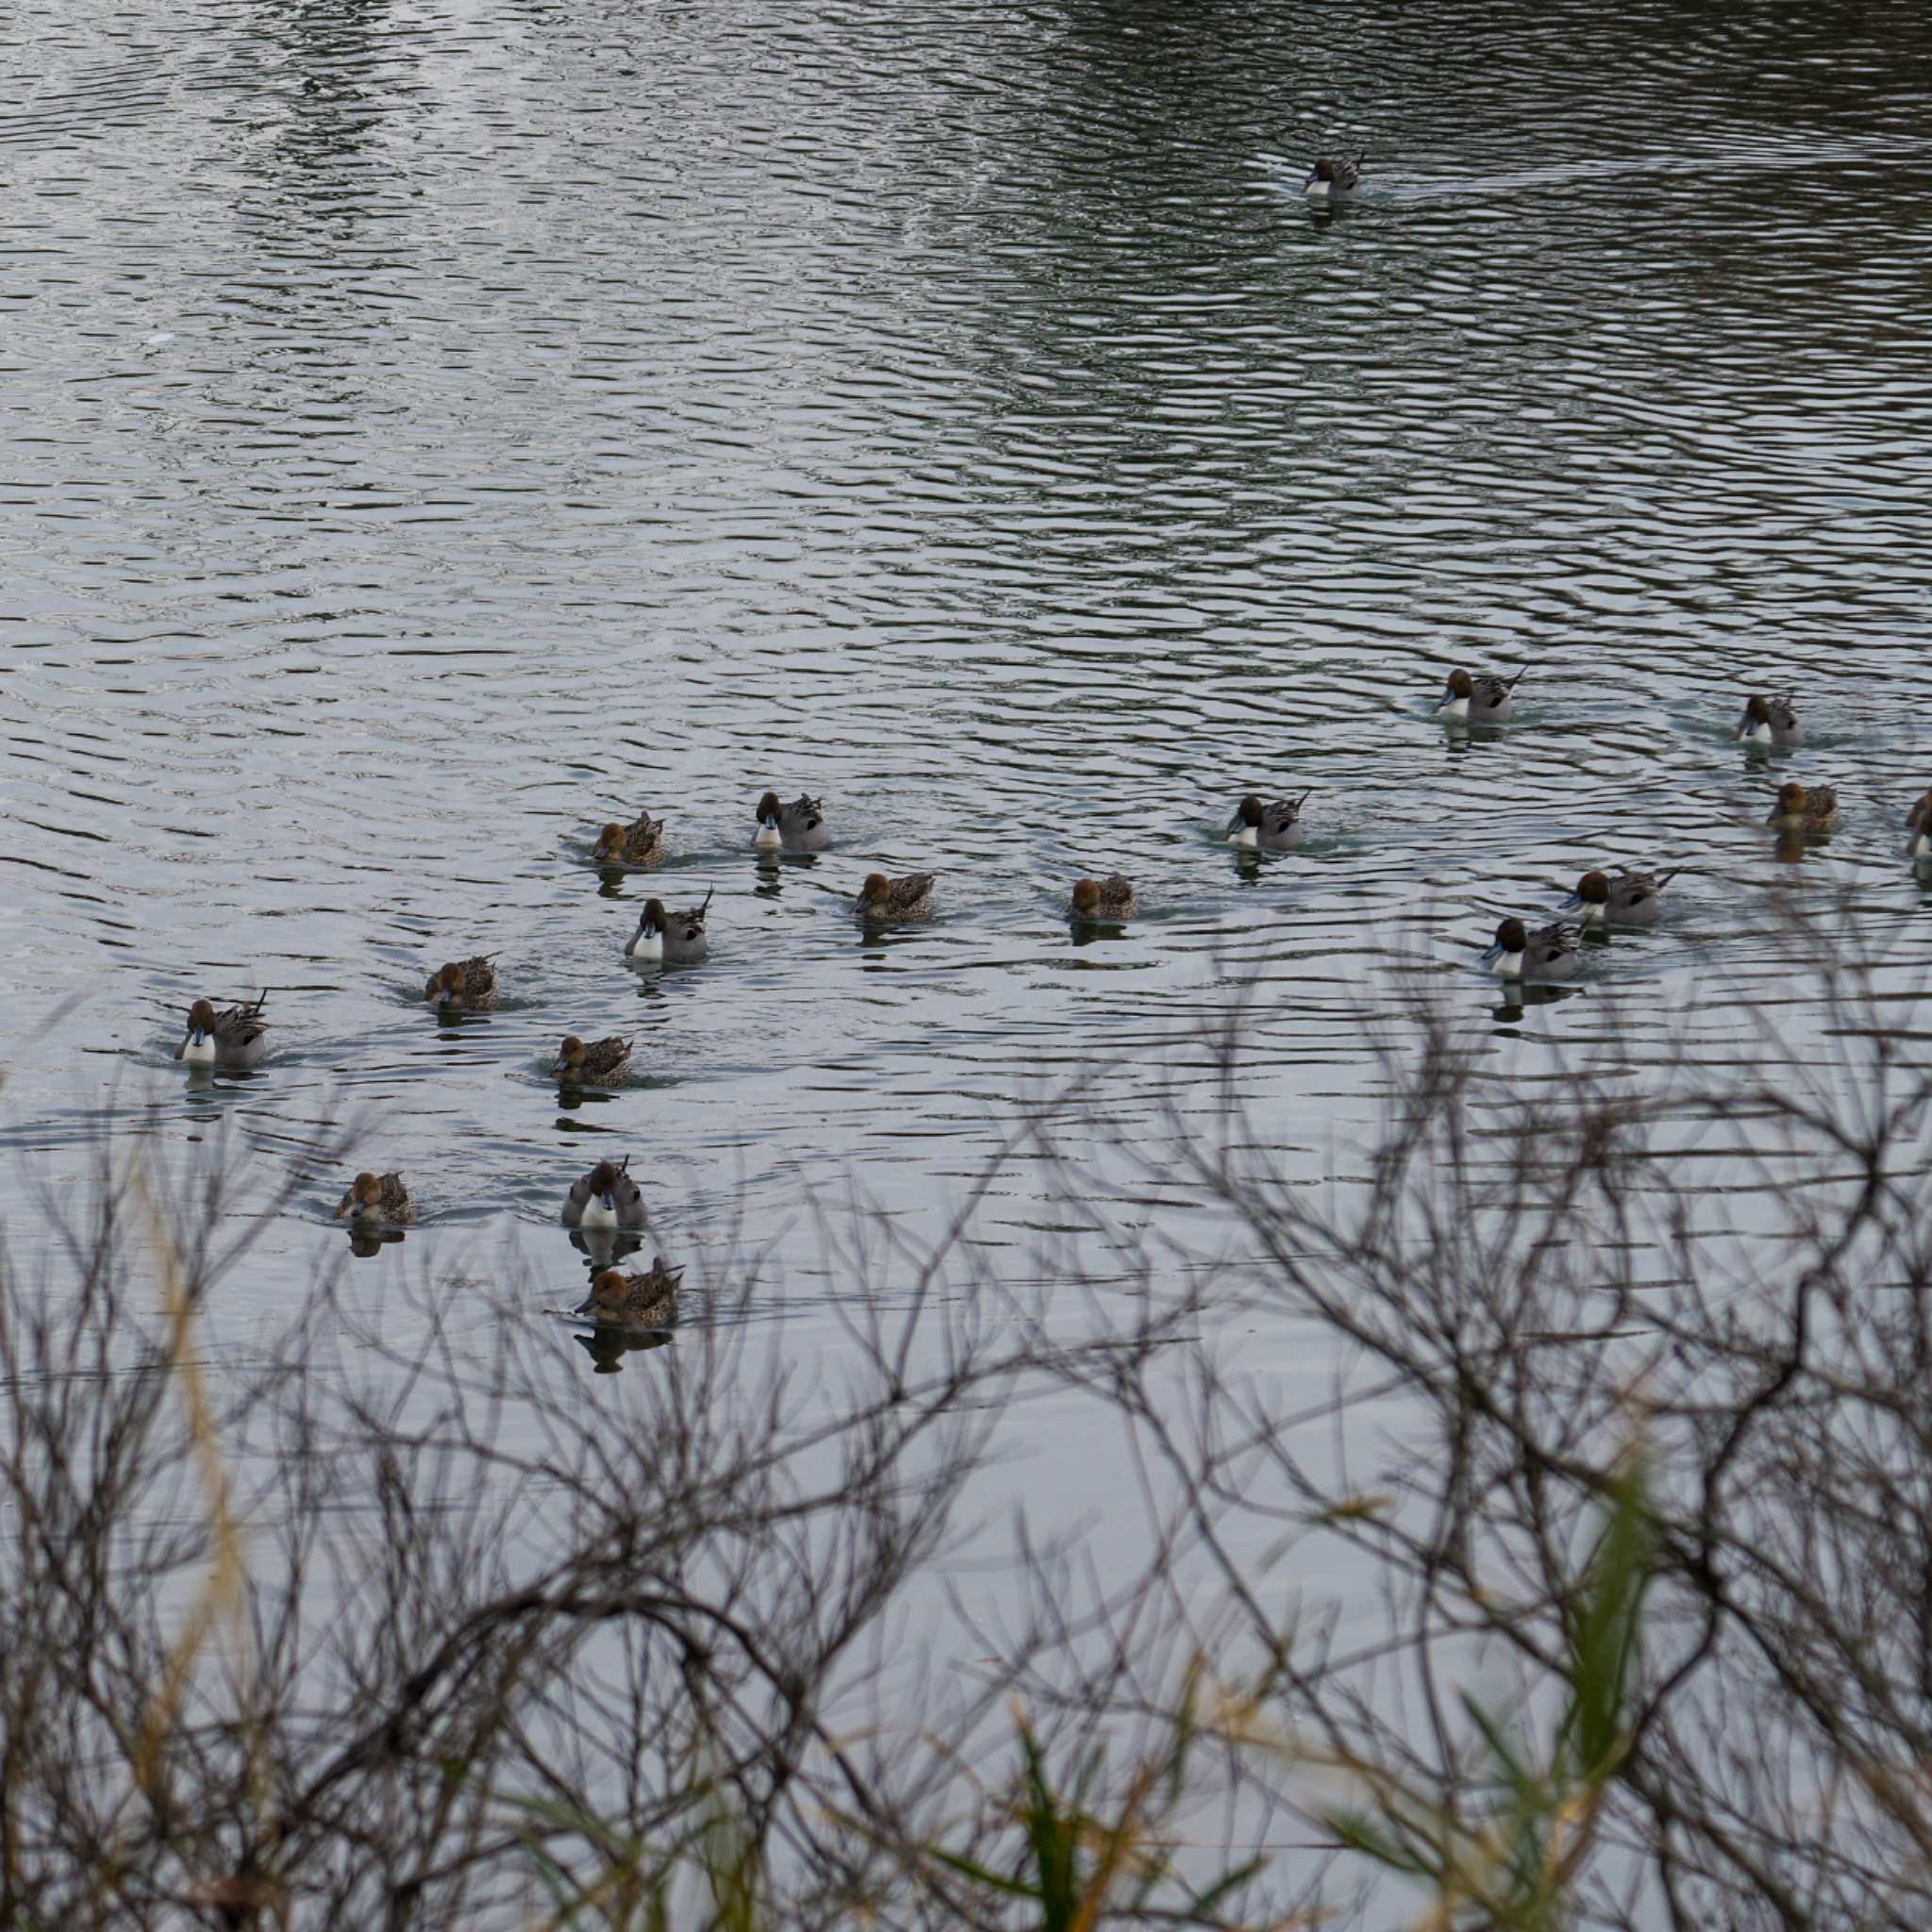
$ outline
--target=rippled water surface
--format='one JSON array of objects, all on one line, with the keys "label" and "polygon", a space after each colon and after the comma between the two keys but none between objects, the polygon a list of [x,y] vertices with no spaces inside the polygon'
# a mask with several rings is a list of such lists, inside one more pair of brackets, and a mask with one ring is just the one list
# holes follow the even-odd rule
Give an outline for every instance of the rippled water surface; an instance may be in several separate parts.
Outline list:
[{"label": "rippled water surface", "polygon": [[[367,1160],[408,1174],[426,1223],[369,1270],[497,1254],[508,1231],[562,1297],[582,1276],[553,1215],[589,1150],[630,1153],[666,1249],[702,1273],[726,1241],[780,1241],[787,1319],[831,1350],[845,1282],[804,1229],[806,1193],[858,1182],[912,1226],[937,1229],[1029,1094],[1105,1068],[1115,1127],[1207,1094],[1194,1032],[1252,975],[1246,1090],[1290,1158],[1318,1174],[1375,1086],[1362,1031],[1401,955],[1495,1041],[1498,1071],[1533,1078],[1617,1025],[1621,1052],[1807,1053],[1816,1019],[1791,1004],[1774,1043],[1740,1001],[1787,977],[1759,913],[1794,889],[1846,883],[1900,976],[1917,982],[1932,934],[1897,825],[1928,764],[1932,24],[1909,7],[1322,8],[1235,5],[978,7],[289,4],[144,9],[27,0],[0,22],[0,991],[12,1021],[0,1206],[16,1250],[43,1241],[34,1187],[82,1175],[107,1104],[163,1095],[159,1131],[187,1140],[226,1118],[279,1165],[336,1119],[368,1118]],[[1473,968],[1499,915],[1551,908],[1587,864],[1680,865],[1668,927],[1591,951],[1585,995],[1507,1008]],[[1798,863],[1766,841],[1767,774],[1726,741],[1743,691],[1794,690],[1812,744],[1778,771],[1839,785],[1846,829]],[[258,1074],[192,1085],[171,1058],[190,1000],[265,989],[276,1049]],[[341,1240],[328,1171],[229,1290],[229,1321],[294,1292]],[[642,976],[618,957],[645,892],[712,901],[710,962]],[[1445,736],[1429,706],[1456,664],[1526,669],[1518,726],[1500,740]],[[1304,853],[1244,866],[1220,835],[1243,790],[1310,791]],[[752,806],[765,786],[823,795],[836,841],[817,861],[758,865]],[[562,1033],[636,1035],[633,1082],[563,1105],[543,1071]],[[503,1009],[448,1027],[418,997],[427,969],[475,950],[501,953]],[[870,869],[941,874],[929,926],[866,937],[849,899]],[[978,1217],[978,1239],[1022,1256],[1063,1185],[1023,1159]],[[607,881],[588,862],[598,824],[663,811],[674,855],[660,876]],[[1062,912],[1074,878],[1123,870],[1145,904],[1126,931],[1078,943]],[[1368,192],[1330,220],[1298,192],[1319,144],[1367,147]],[[1253,1359],[1295,1368],[1304,1340],[1257,1334]]]}]

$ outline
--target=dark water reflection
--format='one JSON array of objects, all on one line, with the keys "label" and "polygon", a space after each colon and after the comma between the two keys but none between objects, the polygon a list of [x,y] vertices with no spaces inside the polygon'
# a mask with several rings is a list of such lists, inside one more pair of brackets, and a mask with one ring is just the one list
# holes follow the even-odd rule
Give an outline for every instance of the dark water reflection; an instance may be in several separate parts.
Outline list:
[{"label": "dark water reflection", "polygon": [[[1362,1010],[1390,1007],[1381,967],[1419,959],[1517,1078],[1539,1078],[1617,1002],[1622,1045],[1766,1051],[1741,1006],[1789,972],[1759,914],[1781,893],[1848,880],[1901,985],[1924,969],[1927,900],[1897,857],[1903,805],[1927,783],[1927,125],[1932,25],[1903,8],[1324,8],[1318,33],[1259,4],[939,9],[200,4],[160,18],[30,0],[0,25],[0,138],[13,218],[0,250],[3,628],[0,632],[0,986],[16,1024],[6,1131],[17,1174],[75,1172],[108,1092],[183,1088],[165,1134],[233,1121],[275,1161],[353,1112],[423,1200],[425,1225],[365,1265],[522,1234],[563,1285],[583,1266],[552,1219],[591,1133],[638,1160],[659,1237],[699,1276],[722,1228],[768,1241],[851,1169],[891,1210],[937,1225],[1025,1091],[1102,1064],[1117,1125],[1207,1088],[1192,1033],[1250,976],[1249,1093],[1318,1173],[1333,1124],[1369,1111]],[[1545,908],[1596,862],[1684,866],[1666,930],[1591,950],[1587,992],[1507,1003],[1472,968],[1501,913]],[[167,1058],[188,1001],[265,989],[279,1049],[254,1077],[186,1077]],[[716,891],[707,965],[640,974],[619,957],[641,899]],[[1453,663],[1530,667],[1511,733],[1445,735],[1428,707]],[[564,1031],[637,1034],[636,1078],[564,1106],[533,1070]],[[1307,849],[1259,863],[1229,855],[1219,830],[1241,791],[1308,789]],[[1829,847],[1774,851],[1759,822],[1783,770],[1840,786],[1848,820]],[[822,793],[838,839],[821,859],[763,863],[749,850],[755,798]],[[242,1291],[265,1306],[308,1275],[344,1177],[325,1173]],[[1727,742],[1740,690],[1794,689],[1812,744],[1766,770]],[[930,927],[861,933],[848,901],[868,869],[939,871]],[[504,1008],[449,1025],[415,998],[427,967],[500,949]],[[596,825],[648,805],[670,819],[662,874],[601,874],[588,863]],[[1296,190],[1325,142],[1368,147],[1369,191],[1336,220],[1311,215]],[[1069,930],[1071,881],[1124,870],[1145,912],[1121,934]],[[840,1281],[799,1244],[787,1312],[830,1344]],[[982,1238],[1016,1241],[1054,1208],[1043,1174],[989,1205]],[[24,1182],[0,1181],[12,1241],[32,1242]],[[1775,1049],[1802,1056],[1817,1016],[1794,1003]]]}]

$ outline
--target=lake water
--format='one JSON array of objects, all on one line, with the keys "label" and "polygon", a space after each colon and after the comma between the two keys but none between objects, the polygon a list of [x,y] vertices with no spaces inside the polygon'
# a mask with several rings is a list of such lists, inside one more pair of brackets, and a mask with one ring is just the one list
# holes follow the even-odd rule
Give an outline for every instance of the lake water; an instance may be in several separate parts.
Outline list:
[{"label": "lake water", "polygon": [[[1909,8],[1486,5],[1404,16],[1339,0],[1315,16],[1253,4],[982,7],[291,4],[142,8],[25,0],[0,21],[0,993],[10,1018],[0,1207],[17,1257],[52,1252],[38,1189],[84,1177],[108,1104],[162,1099],[138,1124],[184,1147],[225,1122],[277,1173],[335,1120],[366,1120],[362,1163],[407,1174],[425,1224],[358,1270],[526,1269],[552,1300],[581,1292],[582,1262],[554,1223],[564,1187],[596,1154],[629,1153],[664,1247],[698,1282],[742,1245],[776,1244],[771,1304],[797,1348],[837,1357],[854,1279],[820,1247],[805,1206],[861,1189],[918,1236],[938,1232],[1024,1101],[1091,1072],[1108,1087],[1068,1135],[1135,1134],[1212,1099],[1196,1032],[1251,980],[1244,1091],[1291,1169],[1320,1174],[1374,1109],[1364,1019],[1429,983],[1516,1079],[1546,1077],[1613,1032],[1627,1058],[1810,1053],[1817,1012],[1791,997],[1773,1039],[1745,1000],[1787,991],[1788,959],[1763,913],[1813,883],[1845,885],[1903,984],[1932,956],[1932,907],[1899,858],[1904,805],[1928,783],[1932,18]],[[1664,929],[1592,951],[1583,995],[1507,1008],[1474,965],[1501,914],[1551,908],[1589,864],[1682,866]],[[1812,742],[1777,771],[1839,786],[1846,828],[1796,864],[1761,831],[1771,779],[1727,741],[1745,691],[1791,689]],[[222,1291],[212,1343],[238,1348],[344,1248],[332,1166]],[[192,1083],[171,1059],[190,1001],[267,990],[276,1051],[255,1076]],[[992,1264],[1024,1274],[1039,1229],[1068,1223],[1065,1178],[1022,1155],[973,1224]],[[618,957],[644,895],[712,900],[708,964],[641,976]],[[1029,1409],[1007,1484],[1052,1457],[1070,1507],[1111,1499],[1073,1403]],[[1507,737],[1457,741],[1429,713],[1452,666],[1528,667]],[[766,787],[822,795],[836,839],[816,862],[758,863],[752,806]],[[1243,866],[1221,835],[1242,791],[1309,791],[1304,853]],[[563,1033],[636,1035],[633,1083],[565,1107],[544,1071]],[[670,864],[612,887],[587,862],[596,825],[648,807],[669,817]],[[502,1010],[444,1026],[418,996],[429,968],[475,950],[501,954]],[[941,874],[929,926],[868,937],[848,908],[871,869]],[[1062,912],[1074,877],[1123,870],[1145,906],[1125,932],[1078,943]],[[1336,219],[1310,213],[1300,181],[1322,144],[1368,149],[1367,192]],[[1240,1343],[1257,1373],[1323,1376],[1308,1337],[1245,1321]],[[654,1357],[592,1382],[616,1401]]]}]

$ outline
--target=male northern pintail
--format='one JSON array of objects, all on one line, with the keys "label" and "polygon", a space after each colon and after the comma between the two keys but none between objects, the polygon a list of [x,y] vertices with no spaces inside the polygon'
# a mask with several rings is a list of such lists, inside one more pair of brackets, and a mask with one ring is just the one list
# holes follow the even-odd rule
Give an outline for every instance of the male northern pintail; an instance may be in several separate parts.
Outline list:
[{"label": "male northern pintail", "polygon": [[1801,746],[1804,741],[1803,726],[1789,694],[1766,698],[1764,694],[1754,694],[1747,700],[1736,734],[1736,742],[1770,749],[1788,749]]},{"label": "male northern pintail", "polygon": [[668,1268],[660,1256],[646,1274],[626,1274],[616,1269],[604,1269],[593,1277],[591,1295],[573,1312],[602,1323],[632,1327],[663,1327],[671,1324],[675,1318],[677,1291],[684,1270]]},{"label": "male northern pintail", "polygon": [[927,873],[893,878],[876,873],[867,875],[855,904],[855,915],[868,922],[914,921],[927,918],[936,876]]},{"label": "male northern pintail", "polygon": [[499,990],[492,961],[497,956],[476,956],[463,961],[446,962],[428,977],[424,998],[438,1005],[471,1010],[486,1010],[498,1005]]},{"label": "male northern pintail", "polygon": [[551,1073],[567,1083],[608,1081],[615,1078],[624,1071],[631,1057],[632,1041],[613,1035],[589,1043],[575,1036],[566,1036],[562,1041],[559,1056]]},{"label": "male northern pintail", "polygon": [[380,1221],[396,1226],[413,1224],[416,1218],[416,1208],[400,1173],[378,1175],[368,1171],[358,1174],[334,1213],[335,1220],[352,1212],[358,1224]]},{"label": "male northern pintail", "polygon": [[1337,154],[1318,156],[1305,183],[1305,193],[1310,198],[1333,200],[1358,189],[1365,153],[1352,157]]},{"label": "male northern pintail", "polygon": [[1835,830],[1841,820],[1834,788],[1827,787],[1808,788],[1795,781],[1788,781],[1779,788],[1774,804],[1765,823],[1776,831],[1822,834]]},{"label": "male northern pintail", "polygon": [[647,899],[640,916],[640,924],[623,951],[625,958],[635,963],[652,962],[694,963],[708,956],[707,914],[714,888],[700,906],[668,913],[661,899]]},{"label": "male northern pintail", "polygon": [[197,999],[191,1008],[185,1037],[175,1058],[192,1065],[247,1069],[256,1066],[267,1051],[267,1024],[262,1017],[266,995],[264,991],[255,1001],[217,1011],[207,998]]},{"label": "male northern pintail", "polygon": [[1436,707],[1437,716],[1471,724],[1495,724],[1507,722],[1513,715],[1513,691],[1526,670],[1526,665],[1507,680],[1491,673],[1473,674],[1463,669],[1454,670],[1448,676],[1444,694]]},{"label": "male northern pintail", "polygon": [[1908,855],[1915,860],[1932,859],[1932,790],[1928,790],[1909,808],[1906,823],[1910,837]]},{"label": "male northern pintail", "polygon": [[1521,919],[1510,917],[1499,923],[1493,944],[1481,956],[1484,966],[1498,976],[1513,979],[1555,979],[1571,977],[1578,971],[1581,929],[1575,924],[1552,924],[1530,932]]},{"label": "male northern pintail", "polygon": [[588,1229],[642,1229],[648,1223],[641,1189],[627,1175],[628,1157],[622,1162],[603,1160],[571,1186],[561,1213],[564,1225]]},{"label": "male northern pintail", "polygon": [[1631,925],[1654,924],[1662,917],[1662,888],[1677,874],[1674,870],[1658,874],[1645,873],[1607,874],[1600,871],[1588,871],[1579,880],[1572,902],[1581,906],[1581,923],[1586,926],[1608,923]]},{"label": "male northern pintail", "polygon": [[1130,882],[1124,876],[1116,874],[1100,881],[1085,878],[1076,882],[1072,894],[1071,916],[1075,922],[1108,923],[1129,919],[1139,911],[1138,897]]},{"label": "male northern pintail", "polygon": [[1301,844],[1304,835],[1300,820],[1301,808],[1309,792],[1306,791],[1294,800],[1277,800],[1264,804],[1257,795],[1250,794],[1242,799],[1227,824],[1226,837],[1231,843],[1243,848],[1280,851],[1292,850]]},{"label": "male northern pintail", "polygon": [[815,853],[827,848],[830,835],[824,824],[820,800],[804,795],[789,803],[782,803],[775,792],[768,791],[759,800],[757,811],[758,824],[753,843],[758,850],[781,850],[792,853]]},{"label": "male northern pintail", "polygon": [[655,867],[665,857],[664,819],[651,819],[647,809],[629,826],[613,822],[606,824],[598,836],[593,855],[595,862],[608,866]]}]

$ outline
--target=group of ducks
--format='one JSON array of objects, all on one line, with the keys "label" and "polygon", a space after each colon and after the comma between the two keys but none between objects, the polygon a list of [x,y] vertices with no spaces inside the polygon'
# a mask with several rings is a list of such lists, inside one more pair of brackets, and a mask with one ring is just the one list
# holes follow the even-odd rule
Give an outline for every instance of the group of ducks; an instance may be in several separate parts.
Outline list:
[{"label": "group of ducks", "polygon": [[[1569,978],[1578,970],[1582,934],[1588,926],[1646,926],[1661,919],[1663,889],[1676,874],[1591,872],[1584,873],[1570,902],[1581,918],[1531,928],[1520,917],[1503,919],[1482,961],[1491,973],[1515,982]],[[562,1206],[561,1222],[584,1237],[614,1241],[639,1234],[648,1223],[643,1197],[625,1162],[603,1160],[573,1183]],[[593,1274],[591,1296],[573,1313],[624,1328],[656,1329],[674,1319],[681,1274],[659,1258],[642,1274],[604,1267]],[[263,996],[219,1012],[207,998],[194,1001],[177,1058],[192,1064],[246,1070],[258,1064],[268,1047]],[[656,896],[647,900],[623,954],[633,962],[695,963],[708,953],[708,891],[701,905],[672,912]],[[767,791],[758,803],[753,846],[759,852],[811,855],[827,850],[831,838],[819,799],[805,795],[788,803]],[[1511,678],[1459,669],[1451,673],[1435,712],[1454,728],[1497,728],[1511,721],[1520,670]],[[1294,798],[1242,797],[1226,824],[1225,837],[1238,849],[1281,853],[1302,844],[1305,792]],[[400,1174],[358,1174],[335,1212],[369,1236],[412,1224],[417,1210]],[[493,955],[446,962],[427,976],[423,996],[441,1010],[485,1010],[497,1005],[499,989]],[[920,921],[930,913],[935,879],[931,873],[894,877],[868,874],[852,908],[866,923]],[[644,812],[631,824],[607,824],[595,841],[592,860],[606,870],[650,869],[666,858],[665,822]],[[566,1035],[551,1073],[566,1085],[611,1081],[624,1072],[633,1041],[617,1036],[592,1041]],[[1766,752],[1802,747],[1804,730],[1790,697],[1753,695],[1739,720],[1737,742]],[[1828,834],[1840,821],[1835,791],[1790,782],[1782,785],[1767,823],[1780,834]],[[1133,884],[1119,874],[1104,879],[1082,878],[1073,887],[1069,913],[1075,925],[1117,924],[1135,917],[1140,906]],[[1913,859],[1932,862],[1932,791],[1914,804],[1907,820]]]}]

